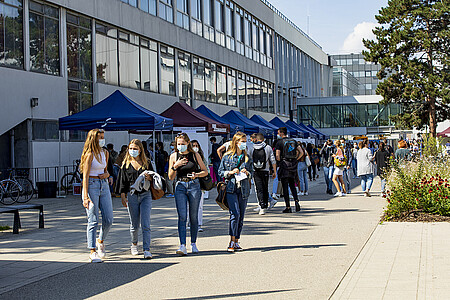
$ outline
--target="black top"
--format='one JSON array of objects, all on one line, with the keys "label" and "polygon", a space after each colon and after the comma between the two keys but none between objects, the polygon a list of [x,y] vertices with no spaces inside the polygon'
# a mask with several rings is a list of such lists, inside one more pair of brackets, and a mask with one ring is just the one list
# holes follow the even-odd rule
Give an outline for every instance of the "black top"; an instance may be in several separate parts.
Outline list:
[{"label": "black top", "polygon": [[210,158],[211,158],[211,162],[221,162],[221,160],[218,154],[217,153],[218,148],[220,147],[219,144],[215,143],[212,146]]},{"label": "black top", "polygon": [[198,167],[196,160],[194,157],[195,153],[190,152],[187,154],[181,154],[177,151],[177,160],[181,158],[186,158],[188,159],[188,163],[186,165],[178,167],[177,170],[177,176],[178,178],[182,178],[187,177],[187,174],[190,174],[194,172],[197,172],[199,168]]},{"label": "black top", "polygon": [[275,156],[276,154],[276,150],[280,150],[280,158],[283,158],[283,153],[284,155],[283,151],[285,138],[286,140],[287,138],[288,137],[284,138],[282,138],[277,140],[275,144]]},{"label": "black top", "polygon": [[126,194],[130,191],[130,187],[134,184],[136,180],[142,172],[147,170],[154,171],[152,167],[152,165],[149,160],[148,164],[148,168],[141,168],[138,170],[134,169],[131,162],[127,168],[125,164],[122,166],[119,172],[115,188],[115,193],[118,194],[124,193]]},{"label": "black top", "polygon": [[378,175],[383,176],[384,172],[384,169],[388,167],[389,163],[389,159],[390,155],[389,151],[385,149],[384,151],[378,150],[375,154],[375,160],[377,167],[377,174],[380,174]]}]

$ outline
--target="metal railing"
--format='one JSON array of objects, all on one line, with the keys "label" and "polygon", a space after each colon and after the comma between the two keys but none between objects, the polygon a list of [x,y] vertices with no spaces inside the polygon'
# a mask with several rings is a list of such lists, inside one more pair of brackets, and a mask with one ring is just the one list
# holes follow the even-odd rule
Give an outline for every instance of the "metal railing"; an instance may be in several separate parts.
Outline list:
[{"label": "metal railing", "polygon": [[302,30],[293,22],[288,18],[267,0],[259,0],[267,6],[280,17],[289,24],[293,27],[311,42],[319,48],[322,49],[322,47],[307,34]]}]

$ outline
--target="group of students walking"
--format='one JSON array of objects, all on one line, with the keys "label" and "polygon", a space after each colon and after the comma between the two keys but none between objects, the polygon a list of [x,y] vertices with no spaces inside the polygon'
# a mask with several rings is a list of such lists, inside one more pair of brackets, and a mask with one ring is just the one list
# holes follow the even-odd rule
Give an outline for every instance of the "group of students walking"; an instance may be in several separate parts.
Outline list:
[{"label": "group of students walking", "polygon": [[[88,218],[87,233],[87,246],[90,251],[89,260],[94,263],[102,261],[106,254],[104,241],[108,234],[113,222],[113,208],[110,187],[111,176],[108,171],[109,152],[105,149],[105,132],[100,129],[93,129],[88,133],[82,154],[80,170],[83,174],[83,181],[82,202]],[[190,140],[187,134],[181,133],[175,137],[175,149],[169,158],[168,179],[174,181],[174,195],[178,218],[178,232],[180,245],[176,253],[182,256],[187,255],[187,223],[189,215],[190,230],[191,253],[198,253],[197,238],[199,227],[199,207],[201,203],[202,193],[199,179],[208,175],[205,158],[198,142]],[[129,214],[131,242],[130,250],[132,255],[138,255],[138,228],[142,227],[143,249],[145,259],[152,258],[150,247],[151,236],[150,225],[152,203],[151,184],[144,184],[152,181],[153,176],[159,176],[141,141],[134,138],[127,147],[116,181],[114,192],[121,197],[122,205],[127,208]],[[242,231],[244,216],[250,191],[250,182],[253,172],[253,167],[251,159],[247,153],[246,135],[240,132],[235,134],[229,146],[220,163],[218,172],[227,182],[226,190],[230,214],[229,232],[230,240],[227,248],[228,252],[242,251],[239,241]],[[102,221],[99,227],[100,211]],[[97,237],[97,228],[101,229]]]}]

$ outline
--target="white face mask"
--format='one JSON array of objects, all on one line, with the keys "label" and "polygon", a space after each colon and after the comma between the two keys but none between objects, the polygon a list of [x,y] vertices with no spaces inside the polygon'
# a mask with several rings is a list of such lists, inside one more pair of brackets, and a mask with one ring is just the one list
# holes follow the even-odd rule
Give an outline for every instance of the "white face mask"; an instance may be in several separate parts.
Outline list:
[{"label": "white face mask", "polygon": [[105,139],[99,139],[99,145],[102,149],[105,145]]},{"label": "white face mask", "polygon": [[241,150],[245,150],[247,145],[246,146],[246,142],[241,142],[239,146],[240,151]]},{"label": "white face mask", "polygon": [[187,151],[187,145],[178,145],[177,147],[178,151],[182,153],[186,151]]},{"label": "white face mask", "polygon": [[131,157],[132,156],[134,158],[136,158],[139,154],[139,150],[129,149],[129,153]]},{"label": "white face mask", "polygon": [[193,149],[195,152],[199,152],[199,148],[197,147],[193,147]]},{"label": "white face mask", "polygon": [[279,139],[283,138],[278,134],[277,137]]}]

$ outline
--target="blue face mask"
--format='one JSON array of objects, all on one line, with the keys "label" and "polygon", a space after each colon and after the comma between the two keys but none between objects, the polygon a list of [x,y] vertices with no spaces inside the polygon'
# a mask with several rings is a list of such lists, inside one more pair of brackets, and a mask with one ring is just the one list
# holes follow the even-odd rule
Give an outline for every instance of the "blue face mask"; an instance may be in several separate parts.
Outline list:
[{"label": "blue face mask", "polygon": [[139,154],[139,150],[137,150],[129,149],[129,153],[131,157],[136,158]]},{"label": "blue face mask", "polygon": [[282,139],[282,138],[278,133],[277,137],[278,139]]},{"label": "blue face mask", "polygon": [[183,153],[183,152],[187,151],[187,145],[178,145],[177,147],[178,151]]},{"label": "blue face mask", "polygon": [[240,151],[241,150],[245,150],[247,146],[246,142],[241,142],[239,146]]}]

